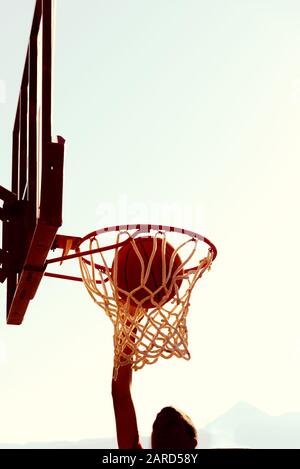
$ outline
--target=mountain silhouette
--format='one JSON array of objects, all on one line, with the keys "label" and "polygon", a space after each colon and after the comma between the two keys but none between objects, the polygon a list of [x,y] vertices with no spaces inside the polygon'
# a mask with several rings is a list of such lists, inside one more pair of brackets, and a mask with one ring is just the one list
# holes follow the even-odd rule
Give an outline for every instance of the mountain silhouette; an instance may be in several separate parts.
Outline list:
[{"label": "mountain silhouette", "polygon": [[[278,416],[271,416],[245,402],[240,402],[223,415],[218,418],[205,427],[203,434],[204,436],[204,442],[203,447],[207,448],[226,447],[237,448],[276,449],[293,449],[300,448],[300,413],[288,413]],[[201,429],[199,433],[201,436]]]},{"label": "mountain silhouette", "polygon": [[[300,449],[300,413],[288,413],[278,416],[272,416],[265,413],[251,405],[245,402],[239,402],[225,413],[206,426],[205,428],[199,430],[199,449],[220,448],[241,448],[264,449]],[[116,437],[109,438],[89,439],[72,442],[68,441],[48,442],[37,442],[27,443],[23,445],[11,444],[0,444],[0,449],[11,449],[15,448],[34,449],[112,449],[117,447]],[[150,441],[149,437],[141,437],[143,448],[150,448]]]}]

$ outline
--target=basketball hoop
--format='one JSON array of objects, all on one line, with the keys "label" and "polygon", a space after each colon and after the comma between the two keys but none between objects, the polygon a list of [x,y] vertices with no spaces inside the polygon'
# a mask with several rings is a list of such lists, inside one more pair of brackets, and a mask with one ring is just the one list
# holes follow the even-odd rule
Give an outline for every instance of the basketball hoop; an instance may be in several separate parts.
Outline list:
[{"label": "basketball hoop", "polygon": [[[211,266],[217,254],[215,246],[206,238],[196,233],[183,229],[161,225],[141,225],[124,225],[106,228],[95,231],[82,238],[69,238],[69,248],[75,250],[75,254],[70,255],[65,251],[63,256],[48,261],[47,263],[60,262],[77,257],[79,262],[81,278],[64,276],[57,274],[44,274],[75,280],[82,280],[89,294],[95,303],[103,309],[114,325],[114,378],[116,379],[119,367],[130,364],[135,371],[147,364],[155,363],[159,357],[168,358],[175,356],[189,360],[190,356],[188,349],[188,335],[186,320],[190,304],[191,293],[196,283]],[[136,264],[131,266],[124,274],[124,262],[128,261],[130,255]],[[105,238],[109,233],[110,239],[112,233],[116,233],[114,242],[107,245]],[[133,281],[133,275],[138,279]],[[146,244],[148,251],[145,255]]]}]

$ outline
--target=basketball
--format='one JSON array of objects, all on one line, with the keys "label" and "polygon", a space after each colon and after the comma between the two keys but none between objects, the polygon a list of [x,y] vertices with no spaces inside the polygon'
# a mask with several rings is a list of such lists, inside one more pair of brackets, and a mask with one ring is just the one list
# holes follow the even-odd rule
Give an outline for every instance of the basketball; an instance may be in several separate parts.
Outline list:
[{"label": "basketball", "polygon": [[[165,241],[165,251],[163,251],[163,240],[160,238],[154,238],[149,236],[136,238],[123,246],[118,252],[112,265],[112,271],[117,292],[121,300],[127,301],[128,294],[134,291],[131,296],[133,306],[137,302],[141,302],[141,306],[146,309],[155,307],[157,302],[161,306],[171,300],[175,294],[175,286],[169,291],[175,271],[179,268],[182,263],[180,256],[176,254],[171,264],[171,259],[174,249],[171,244]],[[141,285],[142,277],[142,263],[144,263],[144,279],[148,268],[150,265],[150,271],[148,277],[144,283],[145,287]],[[166,278],[165,287],[163,287],[163,267],[165,264]],[[181,277],[175,281],[179,289],[182,282]],[[152,259],[151,258],[155,241],[157,243],[155,253]],[[177,275],[182,275],[182,269],[178,271]],[[115,274],[115,262],[117,262],[116,269]],[[120,290],[126,290],[127,294]]]}]

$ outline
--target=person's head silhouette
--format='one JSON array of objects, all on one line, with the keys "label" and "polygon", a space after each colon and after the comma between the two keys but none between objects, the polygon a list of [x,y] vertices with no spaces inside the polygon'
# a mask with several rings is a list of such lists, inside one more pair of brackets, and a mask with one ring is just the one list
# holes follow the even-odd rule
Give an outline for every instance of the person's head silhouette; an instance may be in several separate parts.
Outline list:
[{"label": "person's head silhouette", "polygon": [[179,410],[171,406],[169,406],[162,409],[157,415],[153,425],[153,429],[151,437],[151,445],[153,449],[192,449],[196,447],[198,442],[197,439],[197,432],[190,418],[185,414]]}]

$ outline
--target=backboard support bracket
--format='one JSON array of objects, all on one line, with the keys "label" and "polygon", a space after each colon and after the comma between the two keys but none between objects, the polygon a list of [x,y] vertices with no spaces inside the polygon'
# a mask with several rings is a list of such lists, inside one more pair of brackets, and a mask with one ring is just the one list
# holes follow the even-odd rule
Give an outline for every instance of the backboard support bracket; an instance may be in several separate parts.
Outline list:
[{"label": "backboard support bracket", "polygon": [[[7,312],[7,324],[20,325],[22,322],[29,303],[34,297],[45,271],[47,255],[54,242],[58,229],[62,223],[62,199],[64,148],[64,139],[58,136],[58,141],[48,144],[46,150],[47,154],[45,160],[48,164],[44,165],[42,176],[43,182],[41,196],[40,213],[30,244],[27,255],[23,263],[18,280],[18,285]],[[61,188],[61,190],[55,191],[55,187]]]}]

